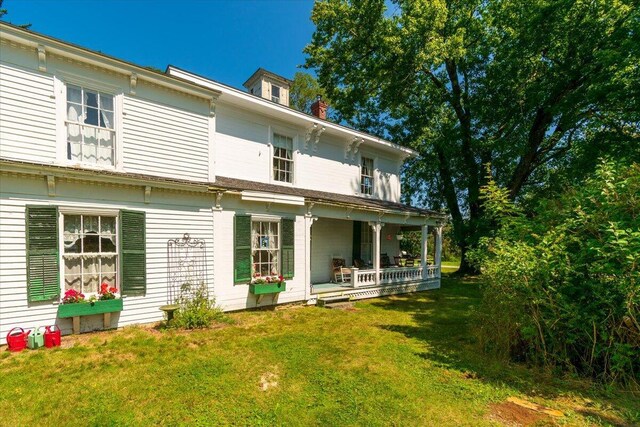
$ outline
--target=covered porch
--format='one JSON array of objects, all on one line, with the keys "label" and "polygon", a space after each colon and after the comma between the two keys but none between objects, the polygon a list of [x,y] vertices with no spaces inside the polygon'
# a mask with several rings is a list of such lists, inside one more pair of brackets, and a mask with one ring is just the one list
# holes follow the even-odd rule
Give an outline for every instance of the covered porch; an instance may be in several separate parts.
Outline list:
[{"label": "covered porch", "polygon": [[[342,219],[321,217],[315,219],[311,228],[310,272],[311,282],[311,297],[349,295],[357,299],[434,288],[439,287],[442,243],[442,224],[421,217],[422,224],[411,224],[407,216],[401,220],[391,217],[385,223],[379,220],[349,219]],[[418,233],[420,252],[413,254],[402,253],[401,241],[410,232]]]}]

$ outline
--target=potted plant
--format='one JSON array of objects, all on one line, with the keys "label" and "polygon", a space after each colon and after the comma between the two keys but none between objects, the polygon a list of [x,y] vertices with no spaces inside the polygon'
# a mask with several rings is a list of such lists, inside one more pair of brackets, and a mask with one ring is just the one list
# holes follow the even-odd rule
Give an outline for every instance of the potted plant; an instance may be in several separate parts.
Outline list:
[{"label": "potted plant", "polygon": [[282,292],[286,290],[286,283],[282,275],[275,275],[273,276],[258,276],[253,278],[250,284],[250,292],[256,295],[275,293]]},{"label": "potted plant", "polygon": [[66,291],[60,305],[58,307],[58,317],[63,318],[90,315],[108,313],[122,311],[123,307],[122,299],[117,296],[118,289],[105,283],[103,283],[98,294],[87,299],[83,293],[72,289]]}]

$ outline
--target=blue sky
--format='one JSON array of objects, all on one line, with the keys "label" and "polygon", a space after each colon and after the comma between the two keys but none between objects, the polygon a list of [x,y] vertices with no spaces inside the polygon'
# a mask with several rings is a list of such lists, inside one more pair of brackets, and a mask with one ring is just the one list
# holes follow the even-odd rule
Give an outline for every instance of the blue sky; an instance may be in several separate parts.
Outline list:
[{"label": "blue sky", "polygon": [[9,12],[4,19],[15,24],[32,23],[31,30],[145,66],[153,66],[163,70],[169,64],[209,77],[226,84],[241,88],[243,83],[259,66],[291,79],[305,59],[301,49],[310,42],[314,27],[310,19],[313,0],[174,0],[5,0],[3,6]]}]

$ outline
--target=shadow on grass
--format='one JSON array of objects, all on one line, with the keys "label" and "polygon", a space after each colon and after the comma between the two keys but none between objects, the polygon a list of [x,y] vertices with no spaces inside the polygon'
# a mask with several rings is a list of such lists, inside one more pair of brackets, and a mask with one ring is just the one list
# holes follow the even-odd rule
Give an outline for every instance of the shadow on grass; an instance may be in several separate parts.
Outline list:
[{"label": "shadow on grass", "polygon": [[481,352],[473,333],[473,313],[480,303],[480,281],[474,278],[456,279],[450,277],[442,279],[442,289],[402,296],[371,302],[377,307],[411,314],[416,325],[380,325],[382,329],[402,334],[408,338],[420,340],[425,344],[424,351],[418,354],[421,358],[430,361],[437,366],[460,371],[468,377],[497,385],[506,385],[524,394],[535,394],[547,398],[553,398],[568,392],[587,392],[588,382],[570,381],[558,378],[537,368],[532,368],[522,364],[511,363],[505,360],[498,360]]}]

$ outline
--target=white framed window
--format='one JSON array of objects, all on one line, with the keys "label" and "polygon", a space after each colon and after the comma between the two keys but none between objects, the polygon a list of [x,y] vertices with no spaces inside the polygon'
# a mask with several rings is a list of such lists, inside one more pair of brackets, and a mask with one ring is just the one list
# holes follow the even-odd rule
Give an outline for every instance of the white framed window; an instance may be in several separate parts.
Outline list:
[{"label": "white framed window", "polygon": [[281,89],[278,85],[271,84],[271,99],[273,102],[280,103],[281,95]]},{"label": "white framed window", "polygon": [[115,166],[115,155],[116,141],[114,95],[72,84],[66,84],[66,115],[65,119],[66,137],[66,157],[68,161],[106,166]]},{"label": "white framed window", "polygon": [[62,218],[63,237],[62,260],[64,291],[71,289],[84,293],[97,293],[102,282],[117,288],[117,275],[119,258],[117,237],[118,217],[114,215],[63,213]]},{"label": "white framed window", "polygon": [[252,220],[251,225],[252,272],[252,277],[257,277],[275,275],[280,274],[280,252],[281,248],[280,235],[280,220]]},{"label": "white framed window", "polygon": [[273,180],[288,183],[293,183],[293,139],[290,137],[275,133],[273,135]]},{"label": "white framed window", "polygon": [[360,180],[361,184],[360,193],[366,195],[373,195],[374,177],[374,161],[372,158],[364,157],[364,155],[361,159],[361,175]]}]

